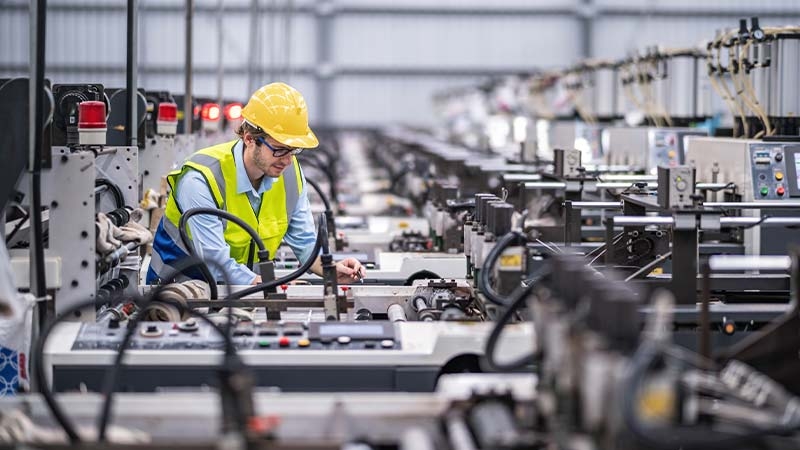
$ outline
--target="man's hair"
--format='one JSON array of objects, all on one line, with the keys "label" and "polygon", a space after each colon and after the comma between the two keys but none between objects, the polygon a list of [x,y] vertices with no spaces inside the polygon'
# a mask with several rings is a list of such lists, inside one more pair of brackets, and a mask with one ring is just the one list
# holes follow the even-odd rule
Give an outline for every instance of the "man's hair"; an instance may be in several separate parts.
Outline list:
[{"label": "man's hair", "polygon": [[263,131],[247,122],[248,121],[243,121],[235,130],[236,135],[243,139],[245,134],[248,133],[255,137],[264,137],[267,135]]}]

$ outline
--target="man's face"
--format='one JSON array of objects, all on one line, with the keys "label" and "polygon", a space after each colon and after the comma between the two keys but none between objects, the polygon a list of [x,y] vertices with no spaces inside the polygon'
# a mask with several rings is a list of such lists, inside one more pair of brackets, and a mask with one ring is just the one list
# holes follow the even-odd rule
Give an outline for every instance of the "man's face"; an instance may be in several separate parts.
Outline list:
[{"label": "man's face", "polygon": [[[253,160],[258,168],[268,176],[274,178],[279,177],[282,172],[292,161],[292,155],[290,153],[278,158],[273,155],[273,151],[267,146],[259,143],[254,137],[250,136],[250,143],[252,147]],[[263,138],[276,150],[285,148],[287,147],[268,136]]]}]

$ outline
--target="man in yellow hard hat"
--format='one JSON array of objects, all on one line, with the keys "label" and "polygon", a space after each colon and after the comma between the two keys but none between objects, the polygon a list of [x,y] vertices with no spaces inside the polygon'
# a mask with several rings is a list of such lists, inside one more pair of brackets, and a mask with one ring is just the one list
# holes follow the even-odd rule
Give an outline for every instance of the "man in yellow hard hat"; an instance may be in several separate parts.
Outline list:
[{"label": "man in yellow hard hat", "polygon": [[[164,215],[155,234],[152,257],[147,276],[147,283],[168,282],[164,277],[173,272],[173,266],[189,253],[182,243],[178,229],[181,213],[197,207],[223,209],[241,218],[257,231],[270,255],[274,256],[281,242],[287,242],[301,263],[312,257],[318,258],[310,270],[318,274],[322,271],[319,256],[311,254],[317,237],[303,173],[295,156],[303,150],[318,147],[318,141],[308,124],[308,110],[304,99],[298,91],[283,83],[270,83],[256,91],[242,111],[243,122],[236,130],[238,139],[200,150],[187,159],[181,168],[169,174],[167,179],[171,189]],[[229,280],[234,284],[259,284],[262,278],[245,265],[249,261],[258,262],[250,235],[236,225],[209,215],[195,215],[188,220],[195,251],[202,260],[214,262],[209,267],[217,282]],[[338,283],[347,283],[364,276],[364,268],[355,258],[347,258],[336,264]],[[183,271],[188,277],[201,278],[199,271]]]}]

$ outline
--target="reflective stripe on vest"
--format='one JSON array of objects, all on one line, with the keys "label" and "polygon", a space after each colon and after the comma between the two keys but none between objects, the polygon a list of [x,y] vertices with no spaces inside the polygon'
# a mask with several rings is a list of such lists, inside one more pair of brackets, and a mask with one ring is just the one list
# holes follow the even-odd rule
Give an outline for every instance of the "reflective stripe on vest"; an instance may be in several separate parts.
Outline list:
[{"label": "reflective stripe on vest", "polygon": [[[179,170],[174,171],[168,175],[167,179],[172,191],[168,199],[164,219],[164,230],[180,249],[186,250],[181,243],[177,227],[182,214],[174,195],[179,178],[189,170],[196,170],[205,178],[218,208],[233,214],[242,219],[257,231],[270,254],[273,258],[288,228],[288,224],[303,188],[301,170],[295,157],[268,191],[262,193],[260,210],[254,212],[246,194],[238,194],[236,187],[237,171],[232,149],[238,141],[232,141],[201,150],[192,155]],[[228,226],[228,221],[223,220],[224,237],[230,248],[230,256],[240,263],[248,262],[251,237],[237,225]],[[257,255],[253,255],[253,260],[258,261]]]}]

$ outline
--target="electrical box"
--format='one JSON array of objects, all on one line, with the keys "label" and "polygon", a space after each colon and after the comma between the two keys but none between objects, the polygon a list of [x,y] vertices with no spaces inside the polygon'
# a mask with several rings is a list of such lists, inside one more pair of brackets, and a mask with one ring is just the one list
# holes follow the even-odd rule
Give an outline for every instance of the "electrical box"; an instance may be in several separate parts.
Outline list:
[{"label": "electrical box", "polygon": [[581,174],[580,173],[577,168],[581,167],[581,151],[574,149],[554,149],[554,155],[555,175],[566,178],[577,177]]},{"label": "electrical box", "polygon": [[676,166],[672,167],[658,166],[658,202],[661,207],[665,209],[675,209],[691,207],[693,206],[692,194],[694,193],[695,179],[694,167],[688,166]]}]

